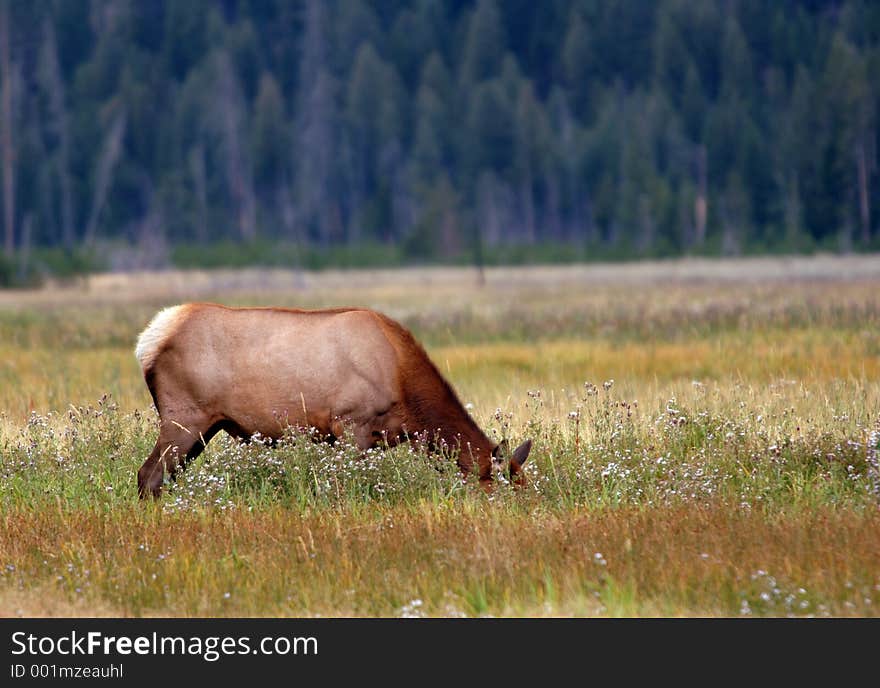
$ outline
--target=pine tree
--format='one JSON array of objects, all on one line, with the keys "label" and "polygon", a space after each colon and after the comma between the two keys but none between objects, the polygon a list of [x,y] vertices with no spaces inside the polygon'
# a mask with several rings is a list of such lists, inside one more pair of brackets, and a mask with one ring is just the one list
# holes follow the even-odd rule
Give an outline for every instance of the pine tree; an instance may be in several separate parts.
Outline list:
[{"label": "pine tree", "polygon": [[460,81],[464,87],[471,87],[499,75],[505,52],[505,38],[499,10],[495,0],[478,0],[469,20],[466,40],[461,63]]},{"label": "pine tree", "polygon": [[359,50],[353,66],[346,97],[345,122],[353,150],[352,185],[356,201],[353,218],[356,223],[375,235],[389,230],[392,224],[389,181],[397,171],[394,158],[399,141],[396,137],[400,127],[397,78],[393,68],[382,60],[371,44],[365,42]]},{"label": "pine tree", "polygon": [[562,47],[562,66],[568,93],[571,94],[572,107],[583,119],[589,119],[594,104],[591,100],[593,89],[593,82],[596,77],[593,52],[594,48],[587,23],[583,18],[577,8],[573,7],[569,17],[568,26]]},{"label": "pine tree", "polygon": [[827,115],[832,138],[829,142],[828,157],[826,167],[828,183],[845,192],[845,198],[850,202],[838,211],[838,226],[845,231],[845,240],[849,238],[849,229],[854,223],[853,216],[858,215],[862,241],[866,243],[871,239],[870,214],[870,197],[868,169],[870,138],[875,128],[875,100],[871,97],[864,61],[839,31],[832,41],[823,77],[828,106]]},{"label": "pine tree", "polygon": [[51,20],[47,16],[43,23],[43,44],[41,49],[39,74],[41,83],[47,97],[52,124],[52,130],[57,142],[57,161],[56,165],[61,201],[61,244],[68,250],[72,249],[76,238],[74,225],[75,219],[74,201],[70,165],[70,131],[68,119],[68,110],[65,95],[65,88],[58,57],[56,34]]},{"label": "pine tree", "polygon": [[260,188],[275,193],[276,189],[285,177],[285,168],[289,144],[283,98],[277,82],[271,73],[265,71],[260,78],[259,90],[254,108],[252,135],[252,143],[255,181]]},{"label": "pine tree", "polygon": [[505,242],[556,239],[647,255],[720,246],[731,252],[781,246],[876,247],[880,200],[877,117],[880,110],[880,5],[862,0],[776,4],[713,0],[526,2],[416,0],[407,3],[168,0],[153,4],[114,0],[16,2],[0,1],[0,218],[3,252],[86,241],[101,249],[101,239],[136,241],[147,236],[178,241],[282,236],[327,247],[346,241],[403,241],[408,255],[478,251]]},{"label": "pine tree", "polygon": [[751,51],[737,19],[732,12],[727,17],[722,45],[721,80],[721,88],[720,99],[725,100],[732,100],[737,99],[747,102],[752,101],[752,95],[754,79]]},{"label": "pine tree", "polygon": [[529,243],[534,243],[538,237],[538,226],[536,188],[544,171],[543,154],[549,146],[546,116],[539,102],[536,98],[531,81],[521,80],[517,98],[515,128],[515,174],[519,192],[520,215],[522,222],[524,239]]},{"label": "pine tree", "polygon": [[3,1],[0,5],[0,168],[2,168],[2,188],[4,235],[3,249],[7,256],[11,256],[15,248],[15,229],[16,213],[15,200],[16,170],[14,92],[18,74],[17,66],[11,61],[10,38],[13,33],[10,29],[9,3]]},{"label": "pine tree", "polygon": [[[841,33],[837,33],[832,43],[825,74],[826,87],[831,97],[829,104],[832,125],[839,139],[837,150],[842,157],[851,159],[852,171],[847,184],[856,200],[861,242],[867,244],[871,238],[870,178],[869,169],[875,146],[873,140],[876,135],[876,96],[872,95],[868,77],[866,59],[860,55]],[[841,161],[841,167],[847,167],[846,163]]]},{"label": "pine tree", "polygon": [[337,85],[329,69],[325,52],[326,34],[323,4],[320,0],[307,0],[305,11],[306,15],[298,84],[299,84],[292,154],[295,171],[297,222],[311,230],[321,244],[328,245],[341,229],[341,210],[334,200],[337,190],[337,108],[336,97]]}]

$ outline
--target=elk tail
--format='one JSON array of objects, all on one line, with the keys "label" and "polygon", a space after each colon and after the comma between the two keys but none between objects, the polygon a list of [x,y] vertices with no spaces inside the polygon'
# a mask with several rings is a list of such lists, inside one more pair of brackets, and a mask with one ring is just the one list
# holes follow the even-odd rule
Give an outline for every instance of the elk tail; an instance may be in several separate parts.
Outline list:
[{"label": "elk tail", "polygon": [[157,313],[138,338],[135,350],[135,355],[139,362],[144,373],[150,370],[164,342],[171,336],[182,319],[186,308],[181,305],[165,308]]}]

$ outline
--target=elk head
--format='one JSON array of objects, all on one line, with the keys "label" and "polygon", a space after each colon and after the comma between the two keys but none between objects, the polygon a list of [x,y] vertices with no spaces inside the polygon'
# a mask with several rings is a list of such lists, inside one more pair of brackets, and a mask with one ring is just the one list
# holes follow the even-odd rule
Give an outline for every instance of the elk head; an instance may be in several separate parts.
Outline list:
[{"label": "elk head", "polygon": [[523,467],[528,458],[532,445],[532,439],[527,440],[518,446],[511,454],[506,438],[493,450],[493,468],[503,474],[517,488],[522,488],[527,484],[526,475]]}]

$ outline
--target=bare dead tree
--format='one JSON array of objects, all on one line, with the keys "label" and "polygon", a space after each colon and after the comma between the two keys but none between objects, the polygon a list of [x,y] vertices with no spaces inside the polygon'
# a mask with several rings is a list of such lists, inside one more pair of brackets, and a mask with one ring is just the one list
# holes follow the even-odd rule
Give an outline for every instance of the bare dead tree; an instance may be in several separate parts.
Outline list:
[{"label": "bare dead tree", "polygon": [[104,139],[102,150],[99,157],[95,176],[94,191],[91,208],[84,236],[85,245],[92,245],[96,237],[97,226],[109,189],[112,185],[112,174],[122,152],[122,145],[126,129],[127,117],[125,109],[120,107]]},{"label": "bare dead tree", "polygon": [[697,191],[694,206],[694,224],[696,245],[700,246],[705,242],[708,212],[708,171],[707,150],[705,144],[699,144],[696,151],[696,187]]},{"label": "bare dead tree", "polygon": [[743,227],[747,225],[749,218],[749,203],[747,193],[740,177],[735,173],[731,173],[728,179],[726,188],[720,197],[719,210],[722,227],[722,252],[726,255],[737,255],[741,252]]},{"label": "bare dead tree", "polygon": [[21,231],[20,246],[18,254],[19,267],[18,265],[19,278],[23,280],[27,276],[30,259],[30,252],[32,241],[33,213],[26,213],[21,224]]},{"label": "bare dead tree", "polygon": [[855,155],[857,170],[861,235],[861,240],[867,244],[871,238],[870,172],[869,171],[874,162],[869,152],[873,150],[868,142],[874,139],[873,132],[863,133],[857,139]]}]

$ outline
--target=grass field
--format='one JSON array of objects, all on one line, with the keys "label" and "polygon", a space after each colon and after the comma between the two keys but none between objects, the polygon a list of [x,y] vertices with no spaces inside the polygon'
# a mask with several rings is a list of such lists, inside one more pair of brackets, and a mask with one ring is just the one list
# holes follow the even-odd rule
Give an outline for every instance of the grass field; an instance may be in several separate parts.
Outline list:
[{"label": "grass field", "polygon": [[[616,616],[877,616],[880,605],[880,257],[707,261],[488,270],[482,288],[469,270],[445,269],[297,274],[267,271],[106,275],[34,292],[0,292],[0,615],[347,616],[611,615]],[[326,447],[292,436],[279,447],[240,445],[220,436],[157,504],[138,503],[134,475],[156,439],[156,416],[132,352],[135,338],[158,307],[188,300],[302,306],[363,305],[381,309],[412,328],[483,428],[495,438],[534,439],[528,488],[517,492],[502,484],[488,496],[450,465],[442,471],[406,446],[361,457],[349,446]]]}]

